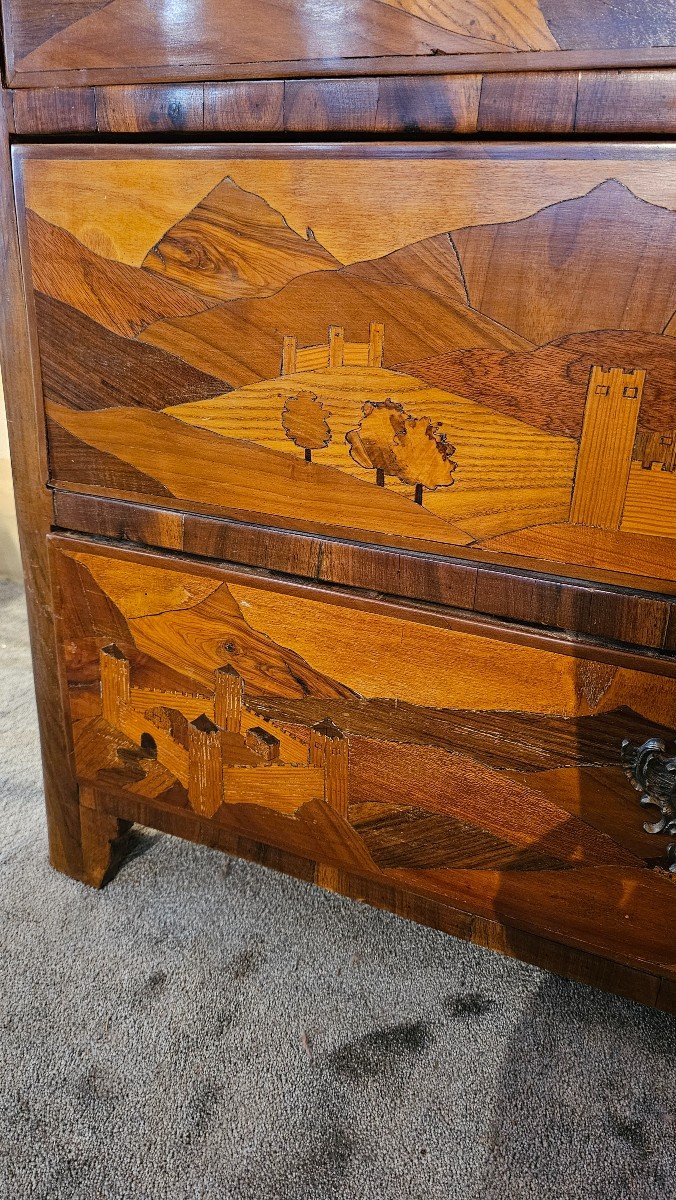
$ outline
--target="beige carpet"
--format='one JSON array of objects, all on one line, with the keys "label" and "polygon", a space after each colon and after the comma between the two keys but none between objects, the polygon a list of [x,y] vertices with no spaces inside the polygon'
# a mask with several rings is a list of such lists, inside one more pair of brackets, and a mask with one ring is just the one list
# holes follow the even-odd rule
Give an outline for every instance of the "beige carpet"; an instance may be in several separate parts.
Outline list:
[{"label": "beige carpet", "polygon": [[535,1200],[673,1200],[676,1193],[675,1111],[676,1021],[565,981],[260,869],[151,832],[138,835],[135,855],[105,892],[96,893],[52,872],[46,861],[36,737],[22,596],[15,587],[0,584],[0,1197],[10,1200]]}]

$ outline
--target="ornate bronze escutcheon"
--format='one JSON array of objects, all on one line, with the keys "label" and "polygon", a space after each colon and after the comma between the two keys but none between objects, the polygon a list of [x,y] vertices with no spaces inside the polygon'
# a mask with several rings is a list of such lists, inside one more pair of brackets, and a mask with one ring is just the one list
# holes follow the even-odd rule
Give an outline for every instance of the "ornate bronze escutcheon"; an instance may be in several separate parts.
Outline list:
[{"label": "ornate bronze escutcheon", "polygon": [[[643,807],[656,809],[660,815],[656,821],[643,824],[647,833],[676,835],[676,755],[667,753],[664,741],[658,738],[651,738],[638,746],[624,739],[621,748],[622,762],[627,776],[634,788],[642,793],[640,803]],[[670,843],[666,849],[669,870],[676,874],[676,843]]]}]

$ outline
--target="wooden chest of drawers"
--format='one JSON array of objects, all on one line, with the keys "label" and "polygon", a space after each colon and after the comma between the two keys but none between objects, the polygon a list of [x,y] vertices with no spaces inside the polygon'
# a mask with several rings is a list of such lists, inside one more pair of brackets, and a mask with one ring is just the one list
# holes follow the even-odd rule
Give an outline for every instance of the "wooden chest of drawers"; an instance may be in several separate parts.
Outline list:
[{"label": "wooden chest of drawers", "polygon": [[[668,21],[593,19],[570,6],[449,3],[432,18],[424,6],[360,4],[337,35],[297,4],[267,44],[262,26],[213,4],[197,32],[148,0],[69,6],[5,0],[9,87],[4,90],[3,230],[9,285],[2,314],[5,369],[42,726],[52,862],[61,870],[98,885],[109,875],[133,821],[216,846],[661,1007],[674,1007],[676,896],[668,831],[675,819],[669,743],[676,725],[676,367],[676,174],[671,135],[674,73]],[[632,780],[654,811],[649,833]]]}]

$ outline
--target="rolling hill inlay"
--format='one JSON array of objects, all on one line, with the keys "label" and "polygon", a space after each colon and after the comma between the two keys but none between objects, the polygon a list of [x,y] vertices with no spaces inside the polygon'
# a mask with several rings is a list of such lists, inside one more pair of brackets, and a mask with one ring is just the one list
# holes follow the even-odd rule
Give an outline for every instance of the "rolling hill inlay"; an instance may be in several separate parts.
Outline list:
[{"label": "rolling hill inlay", "polygon": [[[225,175],[190,211],[169,226],[138,268],[102,257],[67,231],[33,213],[28,216],[43,382],[51,429],[51,467],[55,479],[86,487],[99,473],[105,487],[196,504],[203,510],[328,530],[355,529],[360,537],[484,548],[489,552],[670,579],[676,574],[668,547],[676,534],[676,360],[671,333],[676,302],[676,216],[665,207],[640,198],[613,177],[519,219],[460,227],[440,192],[438,203],[447,231],[404,244],[384,255],[343,264],[308,231],[300,232],[267,199]],[[331,206],[331,162],[326,162],[326,205]],[[495,188],[501,187],[501,163],[494,163]]]}]

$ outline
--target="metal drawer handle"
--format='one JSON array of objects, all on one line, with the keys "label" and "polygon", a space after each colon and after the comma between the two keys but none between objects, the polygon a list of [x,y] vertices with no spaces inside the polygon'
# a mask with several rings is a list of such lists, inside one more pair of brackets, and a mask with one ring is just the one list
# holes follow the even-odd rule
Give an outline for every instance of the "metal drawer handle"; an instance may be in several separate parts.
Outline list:
[{"label": "metal drawer handle", "polygon": [[[641,792],[640,804],[644,807],[656,809],[660,815],[656,821],[644,823],[646,833],[676,835],[676,756],[668,754],[663,740],[651,737],[641,745],[632,744],[627,738],[623,740],[621,746],[621,757],[625,773],[635,789]],[[676,874],[676,843],[670,843],[666,849],[669,870]]]}]

